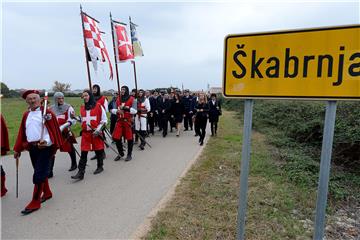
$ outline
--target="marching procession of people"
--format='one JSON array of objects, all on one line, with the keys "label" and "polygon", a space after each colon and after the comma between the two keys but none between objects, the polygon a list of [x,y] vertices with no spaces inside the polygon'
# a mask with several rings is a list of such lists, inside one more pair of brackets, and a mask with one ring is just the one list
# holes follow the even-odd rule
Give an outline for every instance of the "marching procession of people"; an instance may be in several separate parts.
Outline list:
[{"label": "marching procession of people", "polygon": [[[195,130],[195,136],[199,137],[198,144],[203,146],[206,133],[208,119],[211,125],[211,136],[217,136],[217,123],[221,114],[221,104],[217,99],[216,94],[207,95],[203,92],[191,94],[188,89],[183,92],[173,89],[169,92],[165,90],[157,91],[148,91],[132,89],[131,93],[126,85],[121,87],[120,95],[116,92],[110,101],[100,93],[100,85],[94,85],[91,90],[85,89],[82,94],[83,103],[79,110],[79,117],[72,105],[66,103],[63,92],[55,92],[52,105],[48,106],[47,95],[42,100],[38,90],[28,90],[23,93],[22,97],[28,105],[28,110],[24,111],[14,148],[14,157],[18,162],[22,151],[28,150],[34,171],[32,180],[34,185],[33,195],[30,202],[21,213],[27,215],[39,209],[42,203],[52,198],[53,195],[48,180],[53,177],[53,169],[56,164],[55,157],[58,150],[69,154],[71,161],[69,171],[78,170],[71,178],[79,181],[84,179],[87,162],[88,152],[95,152],[93,159],[97,159],[97,167],[93,174],[98,174],[104,171],[105,149],[109,148],[116,153],[115,161],[120,161],[123,157],[126,162],[133,159],[133,146],[140,139],[139,150],[145,150],[146,145],[152,146],[145,139],[155,134],[156,126],[164,139],[168,136],[168,128],[172,133],[174,127],[176,137],[180,137],[182,131]],[[5,156],[9,149],[8,134],[5,120],[1,114],[1,154]],[[80,154],[74,146],[77,142],[75,135],[71,129],[77,123],[81,125]],[[7,190],[5,186],[5,172],[1,166],[1,196],[6,195]],[[110,115],[110,131],[107,127],[108,122],[107,111]]]}]

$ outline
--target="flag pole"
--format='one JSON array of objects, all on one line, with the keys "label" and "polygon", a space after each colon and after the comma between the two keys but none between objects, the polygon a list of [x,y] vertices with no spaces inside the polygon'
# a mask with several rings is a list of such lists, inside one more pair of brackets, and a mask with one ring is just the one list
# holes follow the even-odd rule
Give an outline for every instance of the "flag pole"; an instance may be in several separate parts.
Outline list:
[{"label": "flag pole", "polygon": [[136,93],[135,97],[137,100],[138,94],[137,80],[136,71],[135,56],[133,44],[133,40],[131,34],[131,17],[129,16],[130,29],[130,33],[132,49],[134,57],[134,59],[135,60],[131,61],[133,65],[134,73],[135,85]]},{"label": "flag pole", "polygon": [[118,43],[115,44],[115,43],[114,26],[111,13],[110,11],[110,16],[111,26],[112,34],[113,46],[115,62],[116,75],[118,90],[118,96],[120,96],[120,85],[118,69],[118,52],[117,47],[116,47]]},{"label": "flag pole", "polygon": [[89,85],[89,89],[91,92],[92,88],[91,77],[90,73],[89,64],[87,57],[87,45],[84,32],[84,23],[83,16],[84,12],[83,14],[81,3],[80,5],[80,9],[82,25],[83,35],[84,44],[85,56],[85,60],[87,68],[88,81]]}]

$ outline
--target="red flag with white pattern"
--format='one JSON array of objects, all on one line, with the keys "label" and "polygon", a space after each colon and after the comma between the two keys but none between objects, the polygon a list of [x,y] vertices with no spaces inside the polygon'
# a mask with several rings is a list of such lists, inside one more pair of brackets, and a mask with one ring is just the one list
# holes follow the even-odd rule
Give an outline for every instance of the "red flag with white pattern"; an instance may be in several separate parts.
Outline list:
[{"label": "red flag with white pattern", "polygon": [[92,63],[95,71],[97,71],[97,61],[101,61],[104,62],[108,61],[109,65],[110,73],[110,79],[113,79],[113,72],[111,62],[105,45],[102,39],[101,38],[101,33],[103,33],[99,30],[98,23],[96,20],[90,17],[84,13],[82,13],[83,20],[84,24],[84,34],[86,41],[87,49]]},{"label": "red flag with white pattern", "polygon": [[126,25],[113,22],[114,24],[115,39],[117,50],[117,61],[125,61],[130,59],[134,59],[133,51],[131,41],[128,36],[126,29]]}]

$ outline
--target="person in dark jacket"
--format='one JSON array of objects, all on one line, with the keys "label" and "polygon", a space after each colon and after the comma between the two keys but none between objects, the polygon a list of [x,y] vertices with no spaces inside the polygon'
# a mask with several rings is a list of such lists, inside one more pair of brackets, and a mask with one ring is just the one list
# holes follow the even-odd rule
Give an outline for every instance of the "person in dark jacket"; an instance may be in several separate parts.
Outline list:
[{"label": "person in dark jacket", "polygon": [[117,119],[117,115],[112,113],[111,112],[112,109],[116,109],[117,108],[116,103],[116,101],[118,97],[118,92],[114,92],[112,100],[109,102],[108,107],[109,112],[111,113],[110,118],[110,133],[112,134],[114,130]]},{"label": "person in dark jacket", "polygon": [[211,125],[211,136],[213,136],[217,134],[217,129],[218,125],[219,117],[221,114],[221,105],[219,101],[218,101],[215,93],[214,93],[212,94],[211,95],[211,99],[209,102],[209,121]]},{"label": "person in dark jacket", "polygon": [[182,101],[181,101],[179,93],[177,93],[174,95],[174,99],[172,103],[171,109],[171,113],[174,120],[177,132],[176,131],[176,135],[178,138],[180,134],[181,124],[185,115],[185,109]]},{"label": "person in dark jacket", "polygon": [[162,92],[161,96],[159,99],[157,108],[159,116],[160,122],[160,126],[163,131],[163,134],[162,132],[163,137],[166,137],[167,133],[169,117],[171,108],[171,104],[169,99],[168,98],[168,94],[165,94],[165,92]]},{"label": "person in dark jacket", "polygon": [[154,135],[155,119],[156,102],[156,98],[149,92],[151,91],[146,91],[145,94],[146,98],[149,99],[150,105],[150,111],[149,111],[147,116],[148,120],[148,134]]},{"label": "person in dark jacket", "polygon": [[185,94],[182,98],[182,100],[184,107],[185,112],[184,123],[184,131],[188,131],[189,127],[190,127],[191,130],[193,130],[193,126],[192,117],[193,113],[191,108],[192,98],[189,93],[189,90],[185,90]]},{"label": "person in dark jacket", "polygon": [[[171,132],[173,132],[173,128],[176,128],[176,125],[174,117],[172,115],[169,117],[170,131]],[[173,89],[171,89],[168,98],[170,102],[171,107],[171,109],[174,102],[174,99],[175,93]]]},{"label": "person in dark jacket", "polygon": [[199,128],[198,128],[199,126],[194,124],[195,120],[195,107],[198,101],[198,94],[193,93],[192,99],[190,105],[190,112],[192,116],[192,121],[194,125],[195,137],[198,136],[199,136]]},{"label": "person in dark jacket", "polygon": [[206,132],[207,118],[208,120],[209,105],[208,105],[206,96],[204,94],[200,94],[199,97],[198,101],[194,109],[195,113],[195,127],[199,129],[199,144],[202,145],[203,145],[204,140]]},{"label": "person in dark jacket", "polygon": [[158,99],[160,98],[159,95],[159,93],[155,90],[153,93],[154,103],[153,103],[154,105],[150,107],[155,107],[152,109],[156,109],[153,111],[154,115],[154,125],[155,127],[159,127],[159,122],[157,108]]}]

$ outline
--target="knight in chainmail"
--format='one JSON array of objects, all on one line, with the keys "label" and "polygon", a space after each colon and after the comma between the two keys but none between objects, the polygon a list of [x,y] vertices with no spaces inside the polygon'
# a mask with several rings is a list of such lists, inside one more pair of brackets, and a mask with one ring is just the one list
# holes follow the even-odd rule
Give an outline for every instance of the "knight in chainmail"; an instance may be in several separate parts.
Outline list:
[{"label": "knight in chainmail", "polygon": [[[59,124],[63,139],[62,140],[62,144],[60,148],[60,152],[68,152],[70,156],[71,160],[71,166],[69,170],[70,171],[77,169],[76,151],[73,144],[77,142],[75,137],[71,129],[72,125],[76,124],[74,108],[69,104],[65,103],[64,96],[63,92],[55,92],[53,99],[54,99],[54,104],[49,107],[56,114],[57,120]],[[49,178],[53,177],[53,171],[55,159],[55,153],[50,161],[50,167]]]}]

